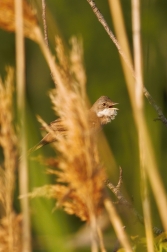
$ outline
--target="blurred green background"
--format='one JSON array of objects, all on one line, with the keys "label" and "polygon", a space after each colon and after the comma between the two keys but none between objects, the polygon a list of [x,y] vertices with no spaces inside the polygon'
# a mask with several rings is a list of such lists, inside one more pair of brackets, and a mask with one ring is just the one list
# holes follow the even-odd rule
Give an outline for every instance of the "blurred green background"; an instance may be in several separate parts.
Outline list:
[{"label": "blurred green background", "polygon": [[[107,161],[107,156],[105,160],[110,180],[116,183],[118,178],[119,166],[123,168],[123,177],[124,187],[129,197],[133,199],[133,203],[137,210],[142,213],[140,194],[140,177],[137,138],[137,133],[135,127],[124,77],[117,49],[109,38],[93,13],[87,1],[70,0],[47,0],[47,23],[48,27],[49,41],[52,52],[54,52],[54,38],[57,33],[61,35],[67,47],[71,36],[76,35],[81,37],[83,41],[84,53],[84,63],[87,76],[87,93],[92,103],[102,95],[107,95],[114,101],[119,103],[119,112],[115,121],[104,127],[104,132],[115,159],[117,172],[115,177],[111,177],[111,171],[112,167]],[[149,0],[141,0],[141,26],[142,38],[143,60],[144,84],[164,113],[167,117],[167,17],[166,13],[167,7],[167,1]],[[48,92],[54,85],[50,76],[50,72],[38,45],[27,39],[25,40],[26,54],[26,84],[27,114],[27,123],[28,147],[31,147],[40,140],[41,136],[39,128],[40,126],[36,119],[36,114],[40,115],[46,122],[53,121],[55,117],[48,94]],[[32,227],[35,239],[33,246],[35,251],[70,251],[64,244],[64,236],[70,237],[82,224],[77,218],[67,215],[60,210],[51,213],[54,206],[54,201],[43,199],[31,199],[32,213]],[[167,128],[159,121],[153,121],[157,116],[153,108],[149,104],[145,97],[145,113],[157,163],[165,187],[167,187]],[[14,34],[0,30],[0,73],[3,78],[6,65],[11,65],[15,67],[15,39]],[[30,190],[35,187],[49,183],[54,179],[45,174],[46,169],[43,165],[32,160],[29,161],[30,179]],[[131,1],[122,1],[122,7],[130,45],[132,46],[131,5]],[[113,31],[113,26],[108,4],[108,1],[97,0],[95,2]],[[150,194],[153,224],[161,228],[161,224],[152,194]],[[54,154],[50,146],[46,146],[41,151],[45,156]],[[30,3],[40,6],[41,1],[30,0]],[[89,251],[85,249],[71,249],[71,251]],[[132,228],[129,232],[132,235],[138,234]],[[38,8],[38,18],[41,20],[40,8]],[[111,225],[107,233],[112,232]],[[133,226],[135,230],[136,223],[133,223]]]}]

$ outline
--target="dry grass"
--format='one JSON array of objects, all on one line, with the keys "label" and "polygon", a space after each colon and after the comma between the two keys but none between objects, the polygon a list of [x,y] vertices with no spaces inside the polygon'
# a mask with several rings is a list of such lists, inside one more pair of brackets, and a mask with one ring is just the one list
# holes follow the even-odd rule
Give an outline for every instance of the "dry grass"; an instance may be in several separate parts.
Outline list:
[{"label": "dry grass", "polygon": [[[57,179],[55,185],[42,188],[35,192],[35,195],[43,194],[54,197],[57,201],[57,206],[62,206],[67,213],[71,214],[75,214],[82,219],[90,222],[91,234],[92,251],[98,251],[98,246],[101,246],[101,251],[105,251],[102,234],[97,224],[97,217],[106,204],[107,211],[112,210],[113,214],[119,221],[114,222],[114,226],[121,232],[121,240],[127,249],[127,251],[131,251],[127,238],[121,227],[122,224],[111,205],[106,202],[104,195],[104,181],[106,177],[105,170],[99,160],[96,144],[95,137],[89,129],[87,100],[85,90],[86,82],[86,78],[82,62],[82,47],[74,37],[71,41],[71,52],[68,58],[66,56],[62,42],[60,38],[56,38],[56,63],[45,43],[42,34],[38,26],[34,14],[24,1],[24,35],[30,39],[34,39],[39,45],[45,57],[51,71],[56,88],[51,94],[51,98],[56,112],[63,120],[68,133],[66,136],[60,135],[57,136],[57,141],[55,145],[59,153],[56,163],[57,165],[50,172],[56,175]],[[9,31],[15,31],[14,14],[14,8],[13,1],[3,2],[3,7],[8,15],[5,17],[1,11],[0,15],[0,27]],[[45,128],[47,129],[46,125],[44,124]]]},{"label": "dry grass", "polygon": [[[105,169],[100,161],[96,145],[95,135],[90,132],[88,117],[88,113],[87,98],[85,89],[86,85],[86,77],[83,66],[82,54],[83,54],[81,42],[73,37],[71,41],[71,50],[68,56],[64,49],[62,41],[58,36],[56,39],[56,58],[51,54],[45,43],[36,18],[35,13],[24,0],[23,8],[24,10],[24,35],[29,38],[35,40],[39,45],[51,71],[56,88],[50,94],[54,109],[57,115],[63,120],[67,133],[66,135],[55,135],[56,141],[54,145],[58,154],[56,158],[50,159],[45,161],[47,165],[52,166],[47,172],[56,175],[55,184],[36,189],[30,194],[32,198],[42,195],[56,199],[56,207],[61,207],[69,214],[75,214],[82,220],[86,221],[90,224],[91,230],[91,244],[93,252],[98,251],[98,246],[100,246],[101,251],[105,251],[103,240],[102,233],[97,223],[97,218],[105,207],[119,239],[127,251],[132,251],[121,221],[110,200],[106,197],[104,187],[104,181],[106,177]],[[13,71],[8,68],[8,74],[5,83],[0,82],[0,124],[0,144],[3,150],[4,160],[0,168],[0,183],[1,187],[0,200],[3,209],[0,224],[0,251],[21,251],[21,217],[13,212],[13,196],[15,181],[15,177],[14,173],[17,165],[17,139],[12,125],[13,121],[12,109]],[[163,187],[158,175],[150,140],[143,113],[136,101],[133,75],[135,75],[131,62],[119,45],[114,37],[109,33],[125,61],[124,66],[128,89],[130,96],[138,134],[143,136],[146,145],[148,161],[144,167],[156,199],[164,226],[167,226],[166,221],[164,217],[166,213],[166,206]],[[0,27],[5,30],[15,32],[15,22],[14,1],[10,0],[2,0],[0,11]],[[40,119],[43,126],[49,131],[49,127]],[[162,199],[158,199],[159,191],[161,191]],[[159,190],[154,187],[157,182]],[[106,29],[106,22],[102,24]],[[152,171],[148,171],[151,165]],[[141,95],[141,86],[140,88],[140,97]],[[117,19],[116,23],[120,23]],[[130,58],[129,50],[127,50]],[[93,1],[87,1],[93,3]]]},{"label": "dry grass", "polygon": [[[15,32],[15,14],[14,7],[15,9],[15,4],[14,0],[1,0],[0,17],[0,28],[11,32]],[[23,1],[23,5],[24,21],[24,35],[29,38],[35,40],[36,40],[36,36],[34,30],[34,29],[37,25],[37,19],[34,10],[28,5],[26,1]]]},{"label": "dry grass", "polygon": [[18,252],[21,251],[21,216],[15,214],[13,208],[13,196],[15,184],[15,173],[17,165],[17,139],[13,125],[13,113],[12,109],[13,105],[12,103],[13,89],[13,77],[14,73],[12,69],[8,67],[6,80],[3,84],[1,79],[0,82],[0,112],[1,110],[0,117],[0,145],[3,150],[3,160],[0,167],[1,176],[0,179],[0,185],[1,189],[0,194],[0,203],[3,210],[1,214],[0,225],[0,251],[14,251]]},{"label": "dry grass", "polygon": [[[57,81],[57,88],[50,93],[54,109],[61,119],[63,119],[64,125],[67,131],[66,135],[56,135],[57,141],[55,144],[56,149],[59,153],[56,163],[56,167],[48,172],[56,175],[57,179],[55,185],[51,186],[48,191],[49,192],[48,196],[54,197],[57,201],[57,207],[63,207],[66,212],[70,214],[75,214],[83,220],[87,220],[92,227],[93,243],[96,243],[97,229],[96,219],[98,215],[102,210],[104,193],[104,180],[106,176],[104,168],[99,161],[94,135],[90,132],[88,118],[88,108],[85,99],[86,95],[85,90],[85,82],[86,78],[82,64],[82,48],[74,37],[71,41],[71,47],[72,47],[69,60],[65,55],[61,39],[57,37],[56,43],[57,65],[56,63],[60,76],[61,82]],[[38,193],[41,194],[41,193],[38,189]]]}]

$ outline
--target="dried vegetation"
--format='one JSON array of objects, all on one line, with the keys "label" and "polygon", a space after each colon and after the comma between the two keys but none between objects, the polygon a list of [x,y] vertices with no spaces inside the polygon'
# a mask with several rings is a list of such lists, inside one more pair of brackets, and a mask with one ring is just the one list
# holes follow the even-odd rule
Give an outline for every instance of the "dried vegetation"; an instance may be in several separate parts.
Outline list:
[{"label": "dried vegetation", "polygon": [[0,216],[0,251],[4,252],[9,251],[13,251],[17,252],[21,251],[21,215],[16,214],[13,209],[13,197],[15,186],[15,174],[18,161],[17,150],[17,139],[13,125],[13,102],[13,80],[14,72],[11,68],[7,68],[7,75],[6,79],[4,83],[0,79],[0,146],[3,151],[3,155],[2,159],[0,163],[0,199],[0,207],[1,211]]}]

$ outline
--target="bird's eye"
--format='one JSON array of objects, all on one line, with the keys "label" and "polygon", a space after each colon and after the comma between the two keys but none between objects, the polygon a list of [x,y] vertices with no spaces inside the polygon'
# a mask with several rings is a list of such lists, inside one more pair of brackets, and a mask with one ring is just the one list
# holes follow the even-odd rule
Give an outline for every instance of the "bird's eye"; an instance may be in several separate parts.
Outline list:
[{"label": "bird's eye", "polygon": [[107,104],[105,103],[101,104],[104,106]]}]

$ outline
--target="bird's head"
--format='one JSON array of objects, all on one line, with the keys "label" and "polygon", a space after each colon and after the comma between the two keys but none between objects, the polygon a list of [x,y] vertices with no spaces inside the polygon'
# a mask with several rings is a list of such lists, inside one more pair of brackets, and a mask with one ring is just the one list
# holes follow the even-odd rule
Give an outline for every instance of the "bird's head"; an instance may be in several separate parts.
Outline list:
[{"label": "bird's head", "polygon": [[102,125],[111,122],[111,120],[114,120],[117,113],[118,108],[115,108],[115,105],[119,104],[112,101],[106,96],[101,96],[93,105],[91,109],[91,111],[95,112],[100,121],[100,122]]}]

